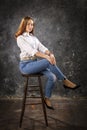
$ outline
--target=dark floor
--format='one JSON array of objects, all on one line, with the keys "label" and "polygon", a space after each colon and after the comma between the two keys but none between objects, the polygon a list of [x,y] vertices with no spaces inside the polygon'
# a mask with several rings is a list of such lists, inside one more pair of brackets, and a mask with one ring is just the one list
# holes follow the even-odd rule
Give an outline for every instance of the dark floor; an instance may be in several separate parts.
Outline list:
[{"label": "dark floor", "polygon": [[[36,105],[27,106],[26,108],[25,115],[23,121],[22,128],[19,128],[19,121],[21,109],[22,100],[20,99],[7,99],[9,100],[4,99],[0,100],[0,130],[87,130],[87,99],[81,98],[74,99],[68,98],[52,98],[52,104],[54,105],[55,109],[56,110],[48,110],[46,107],[47,113],[49,126],[47,128],[44,121],[44,119],[42,110],[42,106],[40,105],[34,106]],[[38,100],[37,98],[36,100]]]}]

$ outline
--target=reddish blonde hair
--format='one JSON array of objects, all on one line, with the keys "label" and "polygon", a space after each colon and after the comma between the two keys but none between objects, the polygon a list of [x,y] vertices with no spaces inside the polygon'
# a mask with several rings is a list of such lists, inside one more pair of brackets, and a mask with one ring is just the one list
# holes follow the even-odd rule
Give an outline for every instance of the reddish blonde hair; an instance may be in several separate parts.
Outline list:
[{"label": "reddish blonde hair", "polygon": [[[27,16],[25,17],[21,20],[21,21],[17,31],[15,34],[15,36],[16,38],[24,32],[25,32],[26,26],[29,20],[33,20],[31,17]],[[33,35],[34,27],[33,30],[31,32]]]}]

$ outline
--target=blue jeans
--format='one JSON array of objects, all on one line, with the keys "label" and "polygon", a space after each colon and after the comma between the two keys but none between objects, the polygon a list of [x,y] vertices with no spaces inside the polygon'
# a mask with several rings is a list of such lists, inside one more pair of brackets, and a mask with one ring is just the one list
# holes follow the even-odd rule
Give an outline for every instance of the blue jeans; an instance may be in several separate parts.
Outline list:
[{"label": "blue jeans", "polygon": [[21,73],[26,74],[28,74],[41,73],[47,77],[47,82],[45,88],[45,97],[46,97],[50,98],[52,94],[52,91],[54,87],[56,80],[56,79],[63,80],[65,79],[63,78],[67,78],[66,77],[56,65],[49,64],[51,63],[47,60],[45,59],[41,59],[43,60],[34,60],[24,61],[20,61],[19,66]]}]

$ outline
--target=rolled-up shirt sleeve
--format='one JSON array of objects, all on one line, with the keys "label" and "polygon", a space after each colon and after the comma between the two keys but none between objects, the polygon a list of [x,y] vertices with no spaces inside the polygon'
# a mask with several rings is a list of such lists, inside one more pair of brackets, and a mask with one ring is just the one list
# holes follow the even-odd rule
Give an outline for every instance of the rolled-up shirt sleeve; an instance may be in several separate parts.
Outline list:
[{"label": "rolled-up shirt sleeve", "polygon": [[21,54],[19,55],[23,56],[23,53],[25,56],[25,52],[27,56],[34,56],[38,51],[38,50],[33,48],[28,44],[30,43],[28,43],[24,40],[22,36],[18,36],[20,37],[17,37],[17,44],[21,51]]},{"label": "rolled-up shirt sleeve", "polygon": [[49,49],[45,47],[38,39],[39,38],[36,38],[36,42],[38,45],[38,51],[43,52],[41,53],[45,53],[46,49],[47,50]]}]

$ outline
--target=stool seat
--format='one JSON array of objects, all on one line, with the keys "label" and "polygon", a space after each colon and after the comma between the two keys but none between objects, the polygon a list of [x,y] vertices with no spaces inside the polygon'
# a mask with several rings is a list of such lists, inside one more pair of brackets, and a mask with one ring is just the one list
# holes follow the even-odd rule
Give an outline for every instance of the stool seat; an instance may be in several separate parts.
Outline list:
[{"label": "stool seat", "polygon": [[22,74],[22,76],[26,77],[30,76],[28,77],[33,77],[42,76],[44,75],[40,73],[37,73],[33,74]]},{"label": "stool seat", "polygon": [[[29,93],[27,92],[31,91],[29,92],[33,91],[37,91],[36,88],[37,86],[38,88],[39,93],[40,91],[40,97],[39,98],[41,98],[41,102],[43,110],[44,117],[46,126],[48,126],[48,123],[46,111],[44,100],[44,97],[42,87],[41,77],[44,75],[40,73],[36,73],[34,74],[22,74],[23,77],[26,78],[25,86],[24,87],[24,91],[23,100],[21,114],[20,118],[20,122],[19,127],[21,127],[22,126],[23,118],[25,110],[25,106],[27,105],[31,105],[32,104],[27,104],[26,101],[27,98],[31,98],[29,97]],[[31,77],[35,77],[39,80],[36,81],[38,81],[38,85],[34,84],[36,85],[29,84],[29,80]],[[31,86],[32,86],[33,90],[31,90],[27,89]],[[35,103],[35,105],[37,104],[41,104],[39,103]],[[38,98],[37,96],[33,98]]]}]

